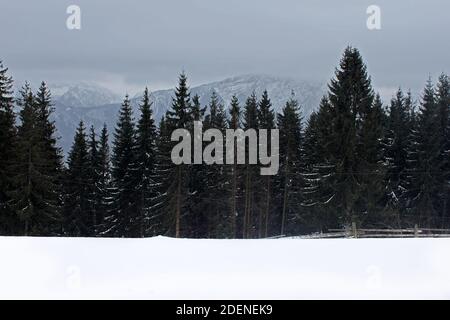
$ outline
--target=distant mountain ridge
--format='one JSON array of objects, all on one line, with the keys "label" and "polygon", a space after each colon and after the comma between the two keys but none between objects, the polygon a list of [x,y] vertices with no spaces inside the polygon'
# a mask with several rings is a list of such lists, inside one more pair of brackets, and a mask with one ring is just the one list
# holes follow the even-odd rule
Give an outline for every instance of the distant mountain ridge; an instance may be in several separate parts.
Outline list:
[{"label": "distant mountain ridge", "polygon": [[56,104],[68,107],[78,107],[82,108],[116,103],[120,101],[120,97],[109,90],[93,83],[84,82],[73,85],[50,85],[50,89],[55,102]]},{"label": "distant mountain ridge", "polygon": [[[325,93],[325,85],[323,84],[266,75],[243,75],[192,87],[190,96],[199,95],[202,106],[206,106],[209,102],[212,92],[216,93],[227,109],[234,94],[238,97],[241,107],[245,105],[245,100],[254,92],[259,98],[264,90],[268,91],[275,111],[279,112],[290,97],[293,91],[302,108],[302,114],[305,119],[318,107],[321,96]],[[105,122],[112,137],[117,119],[117,115],[121,104],[119,101],[123,99],[104,88],[94,85],[81,84],[57,89],[55,93],[51,86],[55,107],[54,117],[60,138],[59,142],[65,153],[69,151],[71,146],[76,127],[81,119],[87,127],[94,126],[98,131]],[[151,98],[154,117],[157,123],[171,106],[174,88],[165,90],[158,90],[151,93]],[[135,119],[139,116],[138,107],[141,99],[140,95],[131,98]]]}]

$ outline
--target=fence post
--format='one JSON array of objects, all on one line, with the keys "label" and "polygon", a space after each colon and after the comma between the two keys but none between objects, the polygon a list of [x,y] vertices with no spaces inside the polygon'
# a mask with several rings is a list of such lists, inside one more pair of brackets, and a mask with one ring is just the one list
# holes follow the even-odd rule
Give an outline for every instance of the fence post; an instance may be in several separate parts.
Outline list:
[{"label": "fence post", "polygon": [[352,231],[354,238],[357,238],[358,235],[357,234],[356,222],[352,222]]},{"label": "fence post", "polygon": [[418,233],[419,233],[418,229],[418,225],[416,224],[415,223],[414,230],[414,237],[418,237]]}]

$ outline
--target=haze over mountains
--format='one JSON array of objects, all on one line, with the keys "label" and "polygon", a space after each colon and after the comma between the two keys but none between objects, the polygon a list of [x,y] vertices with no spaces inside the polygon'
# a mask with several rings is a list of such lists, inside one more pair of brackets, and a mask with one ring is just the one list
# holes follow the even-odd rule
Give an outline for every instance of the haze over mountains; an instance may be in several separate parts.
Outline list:
[{"label": "haze over mountains", "polygon": [[[55,106],[54,117],[60,138],[59,142],[66,155],[70,149],[76,127],[81,119],[85,122],[86,128],[92,125],[99,130],[105,122],[112,136],[118,113],[123,98],[102,87],[93,84],[81,83],[82,84],[51,86],[51,91]],[[228,108],[232,95],[237,95],[242,108],[246,100],[254,91],[259,98],[263,91],[267,89],[275,111],[279,112],[293,91],[302,107],[303,118],[308,118],[312,111],[317,108],[321,97],[325,92],[325,85],[323,84],[266,75],[246,75],[229,78],[224,80],[191,87],[191,97],[198,93],[202,106],[206,106],[209,102],[212,92],[216,92],[223,104]],[[172,104],[172,98],[175,89],[171,88],[166,90],[160,90],[150,93],[153,104],[154,119],[158,122]],[[134,111],[135,118],[139,116],[138,108],[141,98],[140,93],[130,98]]]}]

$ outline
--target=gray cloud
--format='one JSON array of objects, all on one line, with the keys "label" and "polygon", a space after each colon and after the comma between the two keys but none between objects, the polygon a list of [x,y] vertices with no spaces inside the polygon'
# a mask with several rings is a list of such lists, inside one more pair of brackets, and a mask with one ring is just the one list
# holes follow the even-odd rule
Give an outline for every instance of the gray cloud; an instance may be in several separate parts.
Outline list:
[{"label": "gray cloud", "polygon": [[[250,73],[263,73],[307,79],[326,81],[330,78],[344,47],[349,44],[360,48],[376,85],[383,89],[399,86],[421,88],[429,75],[436,76],[441,72],[448,72],[450,47],[448,39],[450,2],[443,0],[374,0],[318,1],[308,0],[154,0],[150,1],[84,0],[64,0],[16,1],[0,0],[0,31],[1,49],[0,56],[10,68],[15,78],[22,80],[60,82],[95,81],[111,87],[114,91],[122,93],[147,85],[154,89],[173,85],[179,72],[185,69],[194,84],[221,79],[227,76]],[[82,31],[70,31],[65,27],[66,9],[69,4],[78,4],[82,11]],[[372,4],[380,5],[382,12],[382,31],[369,31],[366,27],[366,8]]]}]

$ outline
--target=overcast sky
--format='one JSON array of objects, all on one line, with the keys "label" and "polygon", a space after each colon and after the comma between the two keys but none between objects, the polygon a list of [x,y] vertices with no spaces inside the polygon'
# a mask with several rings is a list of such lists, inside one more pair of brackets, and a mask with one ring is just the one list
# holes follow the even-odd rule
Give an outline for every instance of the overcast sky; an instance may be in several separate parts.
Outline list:
[{"label": "overcast sky", "polygon": [[[0,57],[19,81],[27,79],[33,81],[46,80],[51,83],[93,81],[106,86],[118,93],[133,92],[148,84],[152,90],[174,86],[179,71],[185,70],[193,85],[221,79],[229,76],[252,73],[261,73],[328,82],[345,46],[350,44],[359,48],[367,64],[375,85],[383,90],[400,86],[421,89],[429,75],[436,77],[440,72],[450,72],[450,1],[446,0],[252,0],[74,0],[70,1],[60,0],[0,0]],[[381,30],[371,31],[366,28],[366,9],[371,3],[381,7]],[[81,7],[81,30],[67,30],[66,25],[66,9],[71,3]]]}]

